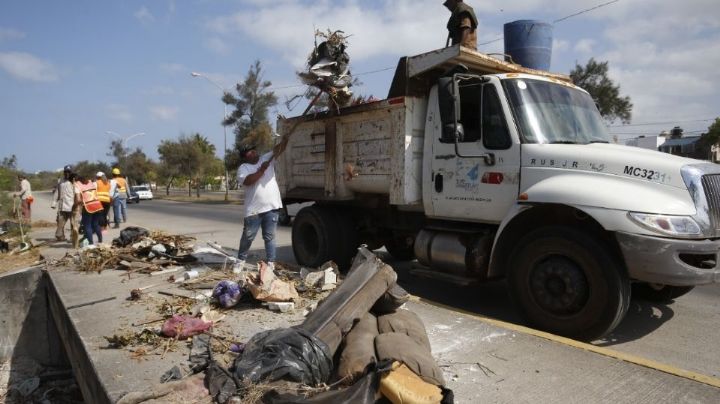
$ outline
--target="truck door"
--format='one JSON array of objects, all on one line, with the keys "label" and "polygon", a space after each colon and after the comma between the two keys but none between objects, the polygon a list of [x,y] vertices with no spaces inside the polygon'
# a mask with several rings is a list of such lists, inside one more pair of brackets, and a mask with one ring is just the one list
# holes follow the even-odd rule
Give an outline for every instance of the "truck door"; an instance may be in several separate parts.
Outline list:
[{"label": "truck door", "polygon": [[456,90],[459,94],[459,111],[456,115],[462,130],[456,141],[442,136],[435,136],[433,146],[432,173],[432,198],[434,217],[484,222],[500,222],[518,196],[520,164],[520,145],[517,136],[512,136],[508,123],[509,109],[505,98],[500,96],[502,90],[497,77],[464,76],[467,78],[458,78]]}]

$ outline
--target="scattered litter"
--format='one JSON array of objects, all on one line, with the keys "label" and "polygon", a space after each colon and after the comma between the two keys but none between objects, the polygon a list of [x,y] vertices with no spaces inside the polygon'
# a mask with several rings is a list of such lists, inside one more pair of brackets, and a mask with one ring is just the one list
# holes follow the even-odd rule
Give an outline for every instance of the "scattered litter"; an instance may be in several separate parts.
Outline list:
[{"label": "scattered litter", "polygon": [[282,313],[287,313],[285,312],[293,311],[295,308],[295,304],[292,302],[268,302],[267,305],[268,309],[272,310],[273,311],[278,311]]},{"label": "scattered litter", "polygon": [[195,335],[202,333],[208,330],[213,326],[212,322],[206,322],[201,319],[184,315],[185,316],[174,315],[164,323],[162,327],[162,334],[167,337],[183,340]]},{"label": "scattered litter", "polygon": [[306,287],[315,288],[322,290],[332,290],[337,286],[339,275],[339,271],[337,265],[333,262],[328,262],[322,266],[317,270],[312,270],[305,268],[301,268],[301,277]]},{"label": "scattered litter", "polygon": [[139,227],[128,227],[120,231],[120,237],[113,239],[113,245],[123,247],[125,247],[136,242],[141,239],[150,235],[149,230]]},{"label": "scattered litter", "polygon": [[221,253],[214,248],[206,247],[196,247],[193,251],[191,255],[199,262],[204,264],[213,265],[224,265],[228,261],[230,257]]},{"label": "scattered litter", "polygon": [[248,288],[256,300],[267,302],[285,302],[293,300],[299,300],[299,295],[293,284],[282,280],[278,279],[271,268],[262,261],[260,264],[259,276],[248,275],[246,278]]},{"label": "scattered litter", "polygon": [[235,282],[231,281],[222,281],[214,288],[212,296],[215,297],[223,308],[227,308],[234,307],[240,300],[242,296],[242,290],[240,286]]},{"label": "scattered litter", "polygon": [[109,344],[111,348],[121,348],[130,346],[145,345],[159,346],[161,338],[155,331],[148,329],[144,329],[141,331],[136,333],[132,332],[127,332],[120,334],[116,334],[110,337],[106,336],[103,337]]}]

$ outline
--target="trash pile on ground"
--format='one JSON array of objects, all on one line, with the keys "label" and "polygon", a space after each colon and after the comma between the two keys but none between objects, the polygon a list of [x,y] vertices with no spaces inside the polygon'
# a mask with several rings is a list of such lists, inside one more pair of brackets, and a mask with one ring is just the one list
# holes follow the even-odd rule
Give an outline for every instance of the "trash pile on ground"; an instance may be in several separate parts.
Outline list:
[{"label": "trash pile on ground", "polygon": [[[138,403],[151,399],[169,400],[174,391],[186,391],[181,399],[188,401],[207,399],[207,393],[218,403],[260,402],[271,403],[327,403],[342,402],[373,403],[382,396],[393,403],[429,403],[452,402],[452,392],[446,389],[442,372],[432,357],[429,340],[423,324],[416,314],[402,307],[410,295],[396,284],[397,276],[394,270],[365,248],[361,248],[344,280],[340,283],[338,270],[331,262],[314,270],[303,268],[299,271],[275,270],[261,262],[257,271],[245,271],[215,283],[207,300],[189,299],[185,310],[173,310],[158,321],[163,324],[152,332],[161,338],[174,341],[188,340],[190,345],[189,361],[170,368],[161,378],[162,383],[144,392],[127,393],[118,403]],[[306,305],[305,320],[300,325],[261,331],[245,342],[235,341],[233,335],[217,335],[214,325],[243,302],[272,305],[279,311],[295,310],[294,305],[303,301],[301,295],[325,296],[318,304]],[[162,345],[144,329],[139,336],[113,336],[107,340],[118,346],[128,345],[144,338],[151,344]]]},{"label": "trash pile on ground", "polygon": [[[336,107],[346,106],[352,98],[352,92],[350,88],[352,84],[352,77],[349,68],[350,58],[346,52],[348,36],[342,31],[332,31],[328,29],[328,32],[315,31],[315,45],[307,60],[307,71],[297,73],[303,83],[319,89],[324,92],[329,94]],[[318,46],[317,42],[318,37],[323,40]]]},{"label": "trash pile on ground", "polygon": [[174,266],[196,262],[196,258],[192,255],[194,238],[185,236],[171,235],[160,232],[150,232],[146,229],[138,227],[129,227],[122,230],[119,237],[113,240],[112,246],[102,244],[86,246],[73,253],[69,253],[59,261],[52,263],[56,265],[71,266],[86,272],[100,272],[111,269],[123,269],[130,272],[147,273],[162,271]]}]

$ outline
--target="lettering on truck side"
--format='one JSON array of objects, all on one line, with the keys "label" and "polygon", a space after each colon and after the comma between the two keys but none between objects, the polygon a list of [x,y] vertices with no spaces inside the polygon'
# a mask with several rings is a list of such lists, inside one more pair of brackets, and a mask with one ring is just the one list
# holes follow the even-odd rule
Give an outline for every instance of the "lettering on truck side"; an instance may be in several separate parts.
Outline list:
[{"label": "lettering on truck side", "polygon": [[665,182],[666,178],[666,174],[662,174],[659,172],[654,170],[650,170],[638,167],[630,166],[625,166],[623,173],[625,175],[642,178],[647,180]]}]

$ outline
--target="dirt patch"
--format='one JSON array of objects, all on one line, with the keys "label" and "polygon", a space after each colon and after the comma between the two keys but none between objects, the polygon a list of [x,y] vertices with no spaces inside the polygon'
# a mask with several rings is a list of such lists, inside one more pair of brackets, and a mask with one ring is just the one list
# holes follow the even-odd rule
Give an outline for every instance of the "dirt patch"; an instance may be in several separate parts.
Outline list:
[{"label": "dirt patch", "polygon": [[26,252],[17,254],[4,253],[0,253],[0,274],[19,269],[21,269],[36,265],[42,262],[42,258],[37,249],[33,249]]},{"label": "dirt patch", "polygon": [[57,226],[57,224],[56,223],[44,220],[40,220],[32,222],[32,227],[36,229],[39,228],[53,228]]}]

